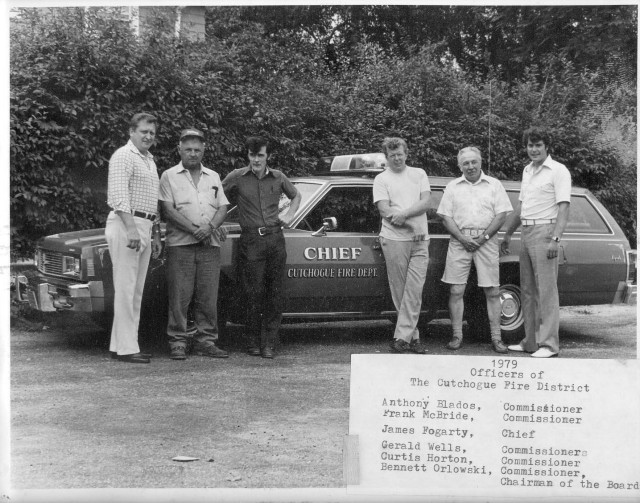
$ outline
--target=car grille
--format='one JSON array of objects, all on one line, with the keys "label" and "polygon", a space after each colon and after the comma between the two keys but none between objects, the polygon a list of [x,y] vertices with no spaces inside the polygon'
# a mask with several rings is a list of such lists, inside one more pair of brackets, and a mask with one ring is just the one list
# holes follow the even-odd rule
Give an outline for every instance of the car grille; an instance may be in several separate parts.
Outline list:
[{"label": "car grille", "polygon": [[42,249],[37,249],[37,262],[39,271],[45,274],[62,275],[63,258],[61,253]]}]

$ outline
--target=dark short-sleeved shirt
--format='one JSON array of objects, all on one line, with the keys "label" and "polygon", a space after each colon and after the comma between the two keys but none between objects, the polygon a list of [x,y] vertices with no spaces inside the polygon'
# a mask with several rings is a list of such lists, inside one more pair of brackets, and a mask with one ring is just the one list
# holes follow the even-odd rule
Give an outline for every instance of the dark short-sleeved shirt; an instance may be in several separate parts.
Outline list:
[{"label": "dark short-sleeved shirt", "polygon": [[249,167],[244,167],[233,171],[226,176],[222,183],[224,192],[231,203],[238,205],[239,213],[239,223],[242,228],[252,228],[279,225],[279,204],[282,193],[292,200],[297,194],[297,189],[283,173],[275,169],[267,168],[266,174],[259,180]]}]

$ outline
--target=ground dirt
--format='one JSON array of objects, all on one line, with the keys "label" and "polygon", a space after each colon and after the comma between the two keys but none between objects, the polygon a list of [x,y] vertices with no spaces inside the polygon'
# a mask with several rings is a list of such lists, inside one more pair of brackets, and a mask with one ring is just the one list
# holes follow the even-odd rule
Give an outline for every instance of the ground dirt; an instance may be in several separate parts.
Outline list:
[{"label": "ground dirt", "polygon": [[[12,317],[10,374],[11,408],[11,487],[17,489],[137,487],[158,488],[232,488],[299,487],[338,488],[343,486],[342,439],[348,433],[350,358],[354,353],[387,353],[394,326],[389,322],[322,323],[285,325],[282,330],[282,343],[274,361],[246,355],[238,343],[231,342],[228,360],[194,356],[185,361],[171,361],[163,344],[142,348],[155,353],[150,365],[129,364],[110,359],[104,332],[87,320],[49,316],[36,318]],[[635,305],[563,307],[561,317],[561,358],[637,358],[636,311]],[[462,355],[495,356],[488,342],[465,339],[465,346],[454,354],[444,348],[451,332],[447,320],[437,320],[428,325],[426,364],[431,355],[447,354],[454,361]],[[175,456],[191,456],[199,459],[191,462],[173,462]],[[242,328],[234,325],[229,331],[236,341]]]}]

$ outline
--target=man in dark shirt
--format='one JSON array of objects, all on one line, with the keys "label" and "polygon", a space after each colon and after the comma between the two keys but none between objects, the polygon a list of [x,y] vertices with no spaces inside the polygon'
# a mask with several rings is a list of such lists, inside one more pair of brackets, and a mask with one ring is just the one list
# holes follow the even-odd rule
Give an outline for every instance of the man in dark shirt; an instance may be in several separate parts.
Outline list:
[{"label": "man in dark shirt", "polygon": [[[267,140],[260,137],[249,137],[247,143],[249,166],[231,171],[223,181],[223,189],[230,202],[238,205],[240,226],[242,230],[239,242],[238,267],[247,304],[247,332],[248,354],[272,359],[282,316],[282,286],[286,261],[286,249],[282,228],[289,226],[300,204],[301,195],[284,174],[266,166],[270,154]],[[291,200],[288,210],[283,215],[279,215],[279,203],[283,193]]]}]

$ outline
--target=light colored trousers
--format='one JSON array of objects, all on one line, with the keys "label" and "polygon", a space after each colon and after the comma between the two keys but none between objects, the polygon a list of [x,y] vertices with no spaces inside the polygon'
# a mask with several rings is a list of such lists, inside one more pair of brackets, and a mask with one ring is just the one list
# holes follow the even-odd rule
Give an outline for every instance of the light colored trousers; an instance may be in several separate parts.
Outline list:
[{"label": "light colored trousers", "polygon": [[142,242],[139,251],[127,247],[128,242],[125,225],[119,216],[112,211],[108,216],[105,231],[106,238],[112,262],[114,290],[114,316],[111,334],[110,351],[115,352],[119,355],[134,354],[140,352],[138,341],[138,329],[142,296],[151,253],[151,230],[152,224],[150,220],[133,216]]},{"label": "light colored trousers", "polygon": [[429,240],[423,241],[398,241],[379,237],[385,259],[391,294],[398,316],[394,337],[409,342],[414,339],[419,339],[417,325],[421,309],[423,289],[426,277],[429,261]]},{"label": "light colored trousers", "polygon": [[556,224],[541,224],[522,227],[521,236],[522,241],[520,255],[520,280],[522,291],[525,337],[520,344],[525,351],[533,352],[542,347],[546,347],[555,353],[559,353],[559,298],[557,285],[558,271],[558,258],[551,259],[547,258],[547,250]]}]

